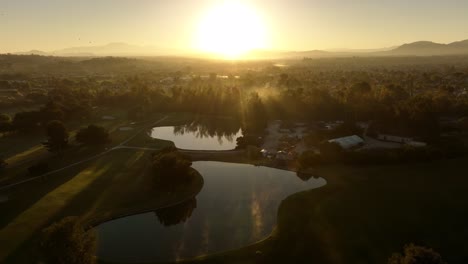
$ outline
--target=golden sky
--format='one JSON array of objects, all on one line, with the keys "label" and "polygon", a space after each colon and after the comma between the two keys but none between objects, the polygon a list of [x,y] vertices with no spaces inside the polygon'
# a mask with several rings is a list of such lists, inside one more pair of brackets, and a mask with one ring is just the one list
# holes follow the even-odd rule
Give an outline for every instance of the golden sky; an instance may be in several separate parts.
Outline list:
[{"label": "golden sky", "polygon": [[[284,50],[336,49],[347,48],[382,48],[420,40],[428,40],[445,43],[468,38],[468,0],[447,0],[443,1],[427,0],[397,0],[389,1],[367,0],[356,1],[344,0],[229,0],[248,9],[254,15],[248,19],[257,21],[253,27],[263,27],[260,31],[246,26],[244,13],[222,13],[220,17],[229,17],[229,22],[214,23],[212,12],[227,2],[220,0],[66,0],[0,0],[0,52],[11,52],[35,49],[47,51],[77,46],[103,45],[113,42],[124,42],[129,44],[154,46],[162,49],[191,51],[200,49],[200,36],[205,35],[205,47],[211,41],[218,41],[218,46],[260,46],[267,49]],[[235,32],[239,38],[253,39],[254,44],[247,42],[228,44],[225,34],[216,33],[219,28],[229,28]],[[200,27],[207,20],[218,27],[206,26],[200,34]],[[262,35],[262,40],[254,40],[259,31]]]}]

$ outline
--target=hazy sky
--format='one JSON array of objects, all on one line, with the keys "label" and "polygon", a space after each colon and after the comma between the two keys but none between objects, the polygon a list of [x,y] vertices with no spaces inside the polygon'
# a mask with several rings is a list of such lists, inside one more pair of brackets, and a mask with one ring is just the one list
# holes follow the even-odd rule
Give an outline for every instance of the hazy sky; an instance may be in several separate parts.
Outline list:
[{"label": "hazy sky", "polygon": [[[245,3],[253,8],[266,26],[269,48],[285,50],[329,49],[344,48],[382,48],[420,40],[429,40],[445,43],[468,38],[468,0],[355,0],[244,0]],[[123,42],[140,45],[148,45],[174,49],[192,49],[198,24],[207,10],[221,1],[217,0],[21,0],[0,0],[0,52],[24,51],[34,49],[49,51],[62,48],[76,46],[102,45],[111,42]]]}]

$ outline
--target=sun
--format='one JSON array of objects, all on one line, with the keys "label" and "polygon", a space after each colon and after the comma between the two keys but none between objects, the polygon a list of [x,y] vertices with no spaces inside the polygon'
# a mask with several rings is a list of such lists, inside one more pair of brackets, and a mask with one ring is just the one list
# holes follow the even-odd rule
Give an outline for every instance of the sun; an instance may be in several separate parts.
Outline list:
[{"label": "sun", "polygon": [[225,58],[231,59],[235,59],[240,57],[244,54],[251,50],[265,47],[265,28],[260,17],[254,9],[243,3],[242,2],[225,2],[209,10],[203,17],[198,25],[197,38],[197,43],[198,49],[204,52],[213,53]]}]

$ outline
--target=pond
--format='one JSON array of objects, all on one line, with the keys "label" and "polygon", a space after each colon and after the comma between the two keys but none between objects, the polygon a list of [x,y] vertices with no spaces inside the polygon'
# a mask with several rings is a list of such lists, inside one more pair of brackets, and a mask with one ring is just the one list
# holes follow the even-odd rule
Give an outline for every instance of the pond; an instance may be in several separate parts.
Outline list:
[{"label": "pond", "polygon": [[298,177],[294,172],[266,167],[244,164],[204,161],[193,162],[193,167],[204,177],[204,185],[201,191],[196,197],[176,206],[126,217],[106,222],[96,227],[98,235],[98,256],[101,260],[125,262],[146,262],[173,261],[222,251],[236,249],[251,244],[268,236],[276,225],[276,217],[278,208],[282,200],[294,193],[323,186],[327,183],[323,178],[310,178]]},{"label": "pond", "polygon": [[232,150],[236,148],[237,143],[236,139],[242,136],[241,124],[238,120],[231,118],[224,118],[218,117],[214,118],[196,117],[189,120],[182,125],[156,127],[151,130],[150,135],[153,138],[172,141],[177,148],[188,150],[209,150],[213,151]]}]

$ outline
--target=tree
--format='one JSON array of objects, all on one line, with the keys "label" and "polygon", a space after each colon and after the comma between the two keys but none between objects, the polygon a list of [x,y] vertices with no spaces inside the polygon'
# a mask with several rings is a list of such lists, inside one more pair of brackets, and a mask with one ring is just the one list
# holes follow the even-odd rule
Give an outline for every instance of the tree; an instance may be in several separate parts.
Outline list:
[{"label": "tree", "polygon": [[246,107],[244,111],[245,118],[244,118],[246,130],[250,132],[254,132],[255,133],[263,131],[267,125],[268,120],[266,110],[261,98],[260,97],[257,92],[253,92],[247,100]]},{"label": "tree", "polygon": [[96,241],[96,235],[91,231],[87,231],[81,226],[76,217],[67,217],[53,224],[42,231],[41,250],[47,263],[70,264],[82,264],[95,263]]},{"label": "tree", "polygon": [[69,136],[67,131],[65,127],[61,121],[56,120],[48,122],[47,127],[46,126],[47,141],[43,143],[46,148],[51,152],[57,152],[65,148],[68,144],[68,138]]},{"label": "tree", "polygon": [[54,101],[49,101],[45,106],[41,108],[40,113],[41,111],[41,117],[43,122],[46,123],[52,120],[63,120],[65,115],[64,111],[61,109],[64,107]]},{"label": "tree", "polygon": [[6,161],[2,158],[0,158],[0,171],[6,168],[7,164],[8,165]]},{"label": "tree", "polygon": [[161,191],[174,191],[178,186],[186,184],[192,179],[191,167],[192,163],[190,157],[177,151],[177,149],[169,147],[162,150],[154,155],[153,154],[152,170],[153,170],[155,186]]},{"label": "tree", "polygon": [[80,129],[76,136],[76,140],[81,143],[87,145],[102,145],[106,144],[110,142],[109,133],[102,127],[94,125],[90,125],[86,128],[84,128]]},{"label": "tree", "polygon": [[0,114],[0,133],[9,131],[11,127],[11,119],[9,115],[5,114]]},{"label": "tree", "polygon": [[403,255],[399,253],[395,253],[388,259],[388,264],[447,264],[442,258],[440,254],[433,250],[433,249],[415,245],[414,244],[410,244],[405,246]]},{"label": "tree", "polygon": [[21,112],[16,114],[11,124],[13,129],[16,130],[23,132],[34,132],[39,125],[41,121],[41,117],[40,112],[36,111],[31,111],[29,112]]}]

